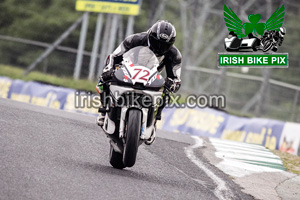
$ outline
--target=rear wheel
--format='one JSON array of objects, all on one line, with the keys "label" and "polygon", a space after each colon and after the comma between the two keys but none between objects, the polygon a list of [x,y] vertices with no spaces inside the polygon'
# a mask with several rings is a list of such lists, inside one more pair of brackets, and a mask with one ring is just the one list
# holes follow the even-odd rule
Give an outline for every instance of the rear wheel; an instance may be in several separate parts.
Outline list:
[{"label": "rear wheel", "polygon": [[121,153],[115,152],[112,145],[110,145],[110,163],[114,168],[121,169],[125,168],[125,166],[122,159],[123,159],[123,155]]},{"label": "rear wheel", "polygon": [[126,167],[132,167],[135,163],[139,144],[139,140],[141,132],[141,111],[136,109],[131,109],[133,110],[129,110],[128,117],[126,135],[126,143],[124,147],[123,162]]}]

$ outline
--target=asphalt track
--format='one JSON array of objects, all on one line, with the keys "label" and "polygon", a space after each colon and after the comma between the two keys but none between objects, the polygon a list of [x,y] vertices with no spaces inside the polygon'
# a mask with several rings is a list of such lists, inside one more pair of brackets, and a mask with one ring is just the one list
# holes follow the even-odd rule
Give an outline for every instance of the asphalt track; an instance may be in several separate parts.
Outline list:
[{"label": "asphalt track", "polygon": [[[109,143],[103,132],[94,124],[94,117],[85,115],[40,107],[4,99],[0,99],[0,199],[8,200],[15,199],[125,199],[253,199],[253,197],[241,192],[241,188],[232,181],[228,176],[206,161],[199,146],[191,146],[193,139],[188,136],[181,134],[159,132],[156,142],[151,146],[142,145],[139,149],[137,161],[134,167],[121,170],[112,168],[108,161]],[[219,181],[224,182],[222,186]],[[217,188],[222,189],[217,192]]]}]

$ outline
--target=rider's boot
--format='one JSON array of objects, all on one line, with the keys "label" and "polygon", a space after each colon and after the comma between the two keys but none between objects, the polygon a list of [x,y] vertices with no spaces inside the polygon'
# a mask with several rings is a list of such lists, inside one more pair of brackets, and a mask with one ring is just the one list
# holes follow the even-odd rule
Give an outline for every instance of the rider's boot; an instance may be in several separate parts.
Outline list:
[{"label": "rider's boot", "polygon": [[163,109],[161,109],[159,108],[156,116],[156,120],[161,120],[161,114]]},{"label": "rider's boot", "polygon": [[149,145],[153,144],[156,138],[156,123],[155,121],[154,128],[151,135],[149,139],[145,141],[146,146],[147,145]]},{"label": "rider's boot", "polygon": [[[100,94],[100,98],[101,106],[103,106],[103,101],[104,97],[103,99],[104,91],[104,87],[102,82],[100,78],[97,85],[96,84],[96,89],[99,94]],[[105,115],[105,113],[100,111],[101,108],[99,108],[99,114],[96,119],[96,123],[97,125],[102,127],[104,123]]]},{"label": "rider's boot", "polygon": [[145,141],[146,146],[147,145],[149,145],[153,144],[156,138],[156,130],[154,129],[149,139]]},{"label": "rider's boot", "polygon": [[97,116],[96,120],[96,124],[99,126],[103,126],[105,117],[105,113],[101,113]]},{"label": "rider's boot", "polygon": [[169,102],[169,98],[167,94],[163,94],[162,98],[163,96],[163,104],[159,106],[157,112],[156,116],[156,120],[161,120],[161,117],[162,111],[164,108]]}]

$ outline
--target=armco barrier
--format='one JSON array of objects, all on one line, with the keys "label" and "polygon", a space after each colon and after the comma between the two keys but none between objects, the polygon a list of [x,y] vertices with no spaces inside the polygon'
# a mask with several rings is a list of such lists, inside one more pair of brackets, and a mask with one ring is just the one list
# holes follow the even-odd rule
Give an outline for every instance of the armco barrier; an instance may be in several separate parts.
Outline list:
[{"label": "armco barrier", "polygon": [[279,121],[275,120],[259,118],[247,118],[239,117],[227,114],[224,112],[208,108],[202,109],[198,108],[190,109],[189,108],[181,109],[172,108],[170,109],[165,109],[163,113],[162,122],[160,123],[158,128],[169,131],[172,131],[208,137],[213,137],[242,142],[258,144],[265,146],[271,150],[278,149],[282,151],[291,153],[300,156],[300,124]]},{"label": "armco barrier", "polygon": [[[272,150],[279,149],[300,156],[300,124],[285,122],[276,120],[257,118],[246,118],[233,116],[223,112],[208,108],[202,109],[198,108],[192,109],[186,108],[182,109],[170,108],[166,108],[163,112],[162,120],[158,124],[158,128],[169,131],[172,131],[208,137],[213,137],[249,143],[253,143],[263,145]],[[75,109],[75,90],[71,89],[42,84],[34,82],[26,82],[19,80],[14,80],[4,77],[0,77],[0,98],[6,98],[52,108],[96,114],[98,109],[92,108]]]},{"label": "armco barrier", "polygon": [[86,113],[97,114],[97,109],[89,108],[75,108],[75,94],[76,90],[72,89],[43,84],[35,82],[29,81],[31,82],[27,82],[20,80],[12,80],[8,78],[0,76],[0,98],[6,98],[14,100],[52,108],[60,109],[70,111],[82,112]]}]

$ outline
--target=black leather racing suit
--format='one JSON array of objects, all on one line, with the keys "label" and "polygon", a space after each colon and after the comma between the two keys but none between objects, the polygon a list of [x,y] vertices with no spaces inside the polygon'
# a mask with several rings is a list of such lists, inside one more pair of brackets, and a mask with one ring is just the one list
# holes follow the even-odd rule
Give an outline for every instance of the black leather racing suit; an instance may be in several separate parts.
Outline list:
[{"label": "black leather racing suit", "polygon": [[[135,47],[140,46],[149,46],[148,36],[147,32],[144,32],[140,33],[134,34],[126,38],[119,46],[108,58],[106,62],[106,66],[103,71],[103,72],[107,72],[108,71],[116,64],[120,63],[122,60],[122,55],[126,52]],[[160,61],[160,65],[157,69],[161,72],[165,66],[166,70],[167,77],[175,81],[180,83],[181,65],[181,54],[177,48],[173,45],[169,51],[163,55],[155,55],[157,56],[159,61]]]}]

